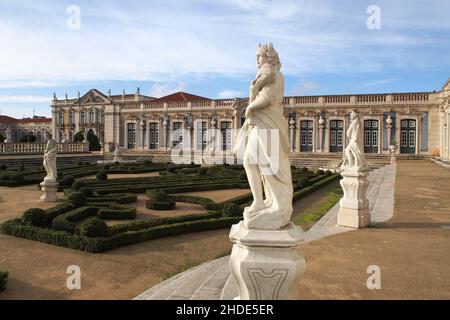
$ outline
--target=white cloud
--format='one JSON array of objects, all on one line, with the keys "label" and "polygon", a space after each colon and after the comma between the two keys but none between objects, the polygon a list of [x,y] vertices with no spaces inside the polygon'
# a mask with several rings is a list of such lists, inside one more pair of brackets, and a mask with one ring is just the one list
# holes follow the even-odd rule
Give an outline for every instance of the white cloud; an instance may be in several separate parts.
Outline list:
[{"label": "white cloud", "polygon": [[218,99],[227,99],[243,97],[246,95],[244,93],[240,91],[230,90],[223,90],[218,93]]},{"label": "white cloud", "polygon": [[184,89],[184,84],[182,83],[176,83],[169,82],[165,83],[156,83],[152,85],[149,95],[157,98],[165,96],[176,92],[183,91]]},{"label": "white cloud", "polygon": [[[382,72],[396,68],[444,69],[450,67],[450,56],[441,53],[450,51],[450,46],[444,35],[450,28],[450,20],[446,18],[446,12],[450,11],[450,3],[438,2],[429,3],[379,0],[377,4],[382,8],[383,29],[375,32],[366,29],[367,15],[364,6],[356,6],[350,1],[337,2],[326,0],[320,1],[302,0],[269,1],[241,0],[205,1],[123,2],[89,2],[80,0],[76,2],[81,8],[82,30],[70,30],[66,28],[66,7],[64,3],[50,2],[8,1],[2,3],[2,21],[0,25],[0,88],[29,87],[46,87],[77,83],[85,81],[96,82],[112,80],[135,81],[155,81],[163,84],[161,88],[155,88],[155,93],[164,92],[164,84],[187,75],[194,78],[218,74],[229,77],[253,74],[255,66],[254,58],[256,45],[260,42],[273,42],[279,52],[285,75],[302,76],[306,73],[352,74]],[[425,21],[440,21],[426,26]]]},{"label": "white cloud", "polygon": [[0,103],[4,104],[8,104],[8,103],[12,104],[23,103],[44,103],[46,102],[50,104],[51,102],[51,97],[39,96],[34,96],[24,95],[22,96],[0,96]]},{"label": "white cloud", "polygon": [[401,79],[384,79],[382,80],[374,81],[361,84],[360,87],[362,88],[366,88],[375,87],[381,85],[382,85],[399,81]]},{"label": "white cloud", "polygon": [[322,86],[321,85],[315,82],[310,81],[306,81],[301,83],[292,89],[290,95],[305,95],[312,94],[318,89]]}]

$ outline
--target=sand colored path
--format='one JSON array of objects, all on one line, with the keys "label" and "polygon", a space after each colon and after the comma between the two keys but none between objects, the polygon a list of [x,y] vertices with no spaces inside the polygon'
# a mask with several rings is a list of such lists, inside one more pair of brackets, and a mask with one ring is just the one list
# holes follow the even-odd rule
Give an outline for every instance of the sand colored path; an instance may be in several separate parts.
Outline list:
[{"label": "sand colored path", "polygon": [[194,192],[182,193],[182,194],[209,198],[210,199],[217,203],[229,200],[239,196],[247,194],[251,192],[251,190],[249,189],[226,189],[224,190],[218,190],[202,191]]},{"label": "sand colored path", "polygon": [[[305,274],[299,285],[299,299],[450,299],[450,171],[428,161],[398,161],[395,195],[394,217],[386,222],[371,228],[340,234],[309,243],[302,246],[307,261]],[[367,268],[371,265],[378,265],[381,270],[381,290],[368,290],[366,283],[368,277]]]}]

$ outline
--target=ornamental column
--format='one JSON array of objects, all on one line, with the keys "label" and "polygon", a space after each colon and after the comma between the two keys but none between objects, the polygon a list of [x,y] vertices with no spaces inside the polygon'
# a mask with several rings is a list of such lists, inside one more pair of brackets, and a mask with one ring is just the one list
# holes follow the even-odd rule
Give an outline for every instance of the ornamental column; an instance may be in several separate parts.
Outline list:
[{"label": "ornamental column", "polygon": [[290,141],[291,139],[290,148],[290,152],[293,152],[295,148],[295,121],[291,116],[289,123]]},{"label": "ornamental column", "polygon": [[324,126],[325,121],[322,116],[321,114],[320,117],[318,121],[319,135],[319,145],[318,143],[319,148],[319,152],[323,152],[323,144]]},{"label": "ornamental column", "polygon": [[140,133],[140,148],[143,149],[144,149],[145,143],[145,130],[146,124],[143,118],[142,117],[139,123]]}]

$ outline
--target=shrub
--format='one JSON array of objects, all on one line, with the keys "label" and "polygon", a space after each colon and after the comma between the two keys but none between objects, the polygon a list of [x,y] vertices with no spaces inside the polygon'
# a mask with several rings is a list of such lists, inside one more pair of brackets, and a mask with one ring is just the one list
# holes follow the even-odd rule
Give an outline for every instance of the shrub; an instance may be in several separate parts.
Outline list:
[{"label": "shrub", "polygon": [[22,163],[19,168],[19,171],[25,171],[25,167],[23,163]]},{"label": "shrub", "polygon": [[176,203],[174,200],[170,200],[163,202],[157,202],[150,200],[149,199],[146,203],[146,207],[149,209],[154,210],[159,210],[164,211],[171,210],[175,209],[176,205]]},{"label": "shrub", "polygon": [[53,219],[52,225],[54,229],[68,232],[73,234],[76,230],[76,223],[81,220],[90,216],[96,215],[98,211],[98,208],[92,207],[81,207],[76,209],[60,215]]},{"label": "shrub", "polygon": [[200,176],[201,175],[207,174],[208,170],[208,168],[204,167],[200,167],[201,168],[198,168],[197,172]]},{"label": "shrub", "polygon": [[150,190],[146,192],[147,196],[151,199],[150,200],[157,202],[164,202],[168,200],[168,195],[166,191],[160,190]]},{"label": "shrub", "polygon": [[2,181],[9,181],[10,179],[10,175],[2,175],[1,178]]},{"label": "shrub", "polygon": [[108,177],[106,172],[104,170],[100,170],[96,175],[96,178],[99,180],[107,180]]},{"label": "shrub", "polygon": [[241,172],[238,176],[238,179],[241,181],[247,181],[247,176],[245,172],[242,173]]},{"label": "shrub", "polygon": [[324,175],[324,171],[320,169],[316,171],[316,174],[319,175]]},{"label": "shrub", "polygon": [[243,211],[237,204],[233,203],[226,203],[223,207],[222,212],[223,216],[228,217],[242,216],[242,211]]},{"label": "shrub", "polygon": [[4,170],[3,171],[7,170],[7,165],[4,164],[0,166],[0,170]]},{"label": "shrub", "polygon": [[[79,166],[82,166],[83,165],[83,162],[82,161],[78,161],[78,163],[77,163]],[[75,140],[75,139],[74,139]],[[75,141],[74,142],[75,142]]]},{"label": "shrub", "polygon": [[326,170],[325,173],[326,176],[331,176],[333,174],[330,170]]},{"label": "shrub", "polygon": [[75,181],[72,185],[72,189],[76,191],[77,191],[86,186],[85,182],[81,181],[82,180],[79,180]]},{"label": "shrub", "polygon": [[110,165],[108,164],[104,164],[102,167],[103,170],[109,170],[110,169]]},{"label": "shrub", "polygon": [[173,173],[177,172],[176,171],[176,168],[174,167],[171,167],[167,168],[167,171]]},{"label": "shrub", "polygon": [[306,167],[302,167],[301,170],[303,172],[308,172],[308,168]]},{"label": "shrub", "polygon": [[22,220],[24,224],[32,226],[43,226],[46,222],[46,212],[43,210],[39,208],[32,208],[25,211],[22,217]]},{"label": "shrub", "polygon": [[310,178],[305,177],[304,178],[300,178],[297,183],[297,184],[299,188],[303,188],[311,185],[312,184],[310,180],[308,179]]},{"label": "shrub", "polygon": [[12,177],[13,179],[11,180],[18,181],[23,181],[24,179],[23,175],[16,175]]},{"label": "shrub", "polygon": [[9,275],[7,271],[0,270],[0,291],[2,291],[6,289],[6,285],[8,277],[8,275]]},{"label": "shrub", "polygon": [[91,217],[81,224],[79,228],[80,234],[82,236],[91,238],[102,237],[107,237],[108,233],[108,228],[105,222],[101,219],[97,217]]},{"label": "shrub", "polygon": [[67,176],[63,178],[60,182],[63,187],[70,187],[74,184],[75,180],[72,176]]},{"label": "shrub", "polygon": [[93,195],[93,190],[86,187],[83,187],[78,190],[78,191],[82,193],[87,197],[92,197]]},{"label": "shrub", "polygon": [[76,208],[82,207],[85,204],[86,200],[86,195],[82,192],[75,192],[71,193],[68,199],[72,206]]},{"label": "shrub", "polygon": [[113,206],[109,208],[103,208],[98,211],[97,216],[102,219],[105,220],[114,220],[131,219],[135,219],[136,217],[136,208],[130,208],[123,206]]}]

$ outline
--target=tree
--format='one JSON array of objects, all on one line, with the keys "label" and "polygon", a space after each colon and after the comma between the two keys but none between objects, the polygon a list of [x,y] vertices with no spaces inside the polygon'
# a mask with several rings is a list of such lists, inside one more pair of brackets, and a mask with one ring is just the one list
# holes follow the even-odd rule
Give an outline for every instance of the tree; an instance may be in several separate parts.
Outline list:
[{"label": "tree", "polygon": [[5,138],[1,133],[0,135],[0,143],[3,143],[5,139]]},{"label": "tree", "polygon": [[36,142],[37,139],[36,136],[30,133],[31,134],[27,134],[23,136],[20,140],[21,143],[32,143]]},{"label": "tree", "polygon": [[74,135],[73,142],[76,143],[83,142],[84,140],[84,132],[85,131],[81,130],[79,131]]},{"label": "tree", "polygon": [[89,130],[88,134],[87,135],[87,139],[89,143],[89,150],[92,151],[99,151],[101,150],[101,146],[99,142],[99,139],[92,130]]}]

